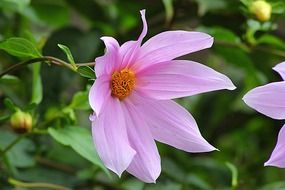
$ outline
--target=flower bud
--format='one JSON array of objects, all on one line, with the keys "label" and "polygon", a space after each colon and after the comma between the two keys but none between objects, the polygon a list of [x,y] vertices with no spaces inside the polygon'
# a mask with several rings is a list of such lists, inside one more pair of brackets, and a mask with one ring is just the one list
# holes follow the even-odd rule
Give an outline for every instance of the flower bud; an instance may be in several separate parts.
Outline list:
[{"label": "flower bud", "polygon": [[24,133],[29,132],[32,128],[32,117],[29,113],[23,112],[19,110],[18,110],[11,116],[10,121],[11,126],[16,133]]},{"label": "flower bud", "polygon": [[271,15],[272,8],[270,3],[269,3],[264,0],[257,0],[255,1],[251,4],[250,11],[255,15],[258,20],[264,22],[270,19]]}]

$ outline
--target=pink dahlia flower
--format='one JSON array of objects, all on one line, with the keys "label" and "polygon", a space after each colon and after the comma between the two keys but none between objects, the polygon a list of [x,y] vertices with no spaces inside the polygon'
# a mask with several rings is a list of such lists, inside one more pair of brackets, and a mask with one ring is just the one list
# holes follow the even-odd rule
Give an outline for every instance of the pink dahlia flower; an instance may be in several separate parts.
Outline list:
[{"label": "pink dahlia flower", "polygon": [[201,135],[194,119],[186,110],[171,99],[222,89],[236,89],[230,79],[208,67],[192,61],[180,60],[173,60],[174,58],[210,47],[213,42],[213,38],[205,33],[181,31],[169,31],[161,33],[151,38],[142,45],[142,41],[147,32],[147,25],[145,17],[145,10],[140,12],[143,24],[143,30],[137,41],[129,41],[120,46],[113,37],[101,37],[106,46],[106,53],[101,57],[96,58],[96,64],[95,71],[97,78],[90,90],[89,101],[94,113],[91,117],[93,138],[98,153],[105,166],[119,175],[125,170],[145,182],[154,183],[161,171],[160,157],[154,140],[156,140],[188,152],[206,152],[216,150]]},{"label": "pink dahlia flower", "polygon": [[[285,118],[285,81],[277,82],[270,83],[266,85],[255,88],[250,91],[245,95],[243,99],[246,104],[261,113],[272,118],[281,120]],[[268,161],[263,165],[268,166],[274,166],[278,167],[285,168],[285,124],[280,131],[278,137],[277,143]],[[285,79],[285,62],[283,62],[272,68],[279,73],[284,81]]]}]

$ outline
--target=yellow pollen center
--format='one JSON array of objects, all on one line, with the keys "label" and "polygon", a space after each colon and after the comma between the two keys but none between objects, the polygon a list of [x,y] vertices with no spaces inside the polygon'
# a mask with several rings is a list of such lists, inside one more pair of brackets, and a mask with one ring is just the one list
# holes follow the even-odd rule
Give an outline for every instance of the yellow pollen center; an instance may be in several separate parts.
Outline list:
[{"label": "yellow pollen center", "polygon": [[134,88],[135,86],[135,75],[132,71],[128,69],[125,69],[118,72],[116,71],[112,74],[111,87],[111,92],[112,96],[119,98],[119,100],[122,100],[129,95]]}]

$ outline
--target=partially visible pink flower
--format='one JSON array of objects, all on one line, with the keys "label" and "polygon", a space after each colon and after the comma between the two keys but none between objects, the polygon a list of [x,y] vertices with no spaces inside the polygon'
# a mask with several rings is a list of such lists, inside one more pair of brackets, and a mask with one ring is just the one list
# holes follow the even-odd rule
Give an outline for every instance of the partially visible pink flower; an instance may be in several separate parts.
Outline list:
[{"label": "partially visible pink flower", "polygon": [[143,24],[143,30],[137,41],[129,41],[120,46],[113,37],[101,37],[107,47],[105,55],[97,58],[95,70],[97,78],[90,90],[89,101],[94,113],[91,117],[94,142],[98,153],[104,164],[111,170],[119,175],[125,170],[145,182],[152,183],[157,179],[161,171],[160,157],[154,140],[156,140],[188,152],[206,152],[216,150],[213,146],[208,143],[201,135],[194,119],[186,110],[171,99],[222,89],[236,89],[230,79],[208,67],[192,61],[180,60],[172,60],[177,57],[211,47],[214,38],[204,33],[181,31],[169,31],[161,33],[151,38],[142,45],[142,41],[147,32],[147,26],[144,9],[141,13]]},{"label": "partially visible pink flower", "polygon": [[[255,88],[248,92],[243,98],[244,102],[249,106],[261,113],[270,117],[274,119],[285,120],[285,81],[283,81],[281,82],[276,82],[270,83],[266,85]],[[265,164],[265,166],[274,166],[278,167],[285,168],[285,124],[280,131],[278,137],[277,143],[273,151],[269,160]],[[285,62],[283,62],[272,68],[279,73],[284,80],[285,80],[285,66]]]}]

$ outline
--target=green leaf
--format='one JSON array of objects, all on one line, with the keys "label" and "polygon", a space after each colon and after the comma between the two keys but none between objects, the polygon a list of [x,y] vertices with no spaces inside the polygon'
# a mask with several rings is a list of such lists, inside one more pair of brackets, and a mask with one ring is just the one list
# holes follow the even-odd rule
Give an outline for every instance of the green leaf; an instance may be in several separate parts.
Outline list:
[{"label": "green leaf", "polygon": [[74,59],[70,50],[67,46],[60,44],[58,44],[58,46],[66,55],[68,60],[75,69],[78,67],[76,65]]},{"label": "green leaf", "polygon": [[41,55],[39,51],[33,43],[28,40],[24,38],[14,37],[12,37],[0,43],[0,49],[1,49],[14,56],[22,58],[30,58],[41,57]]},{"label": "green leaf", "polygon": [[77,109],[86,110],[90,109],[89,103],[88,100],[88,91],[81,91],[79,92],[78,92],[74,95],[70,104],[71,105],[67,106],[73,109]]},{"label": "green leaf", "polygon": [[272,13],[275,14],[281,14],[285,12],[285,3],[281,1],[276,1],[278,2],[273,2],[271,3],[272,9]]},{"label": "green leaf", "polygon": [[93,69],[91,67],[87,66],[80,66],[79,68],[78,66],[77,72],[82,76],[86,78],[95,79],[95,73]]},{"label": "green leaf", "polygon": [[16,106],[11,99],[7,98],[5,98],[4,101],[5,106],[6,106],[9,110],[14,111],[18,108]]},{"label": "green leaf", "polygon": [[109,175],[108,171],[102,163],[96,151],[95,150],[94,144],[92,140],[91,133],[86,128],[71,126],[72,127],[59,128],[61,129],[49,128],[48,130],[49,134],[58,142],[64,145],[69,146],[75,151],[83,157],[102,169],[105,173]]},{"label": "green leaf", "polygon": [[[11,164],[15,167],[30,167],[34,165],[35,163],[34,159],[33,158],[29,153],[29,152],[34,151],[35,148],[33,142],[30,140],[26,138],[23,138],[6,153],[8,159],[10,163]],[[0,136],[0,149],[4,149],[12,142],[18,137],[13,133],[6,131],[1,131]]]},{"label": "green leaf", "polygon": [[4,74],[4,76],[0,78],[0,83],[6,84],[10,84],[10,85],[14,84],[19,83],[20,79],[18,77],[11,75],[6,74],[5,76]]},{"label": "green leaf", "polygon": [[276,36],[270,35],[271,34],[266,34],[262,36],[256,41],[260,44],[266,44],[274,46],[278,48],[285,49],[285,45],[284,41]]},{"label": "green leaf", "polygon": [[31,103],[39,104],[42,100],[43,94],[42,82],[40,73],[41,65],[40,63],[36,63],[32,65],[33,84],[32,93]]},{"label": "green leaf", "polygon": [[230,30],[225,28],[219,27],[213,27],[209,28],[210,30],[210,35],[211,33],[214,37],[214,38],[218,40],[222,40],[231,42],[240,43],[241,41],[239,37]]},{"label": "green leaf", "polygon": [[21,12],[19,13],[23,12],[26,7],[30,4],[31,0],[1,0],[0,3],[0,7],[4,9],[2,10],[10,10],[16,12]]}]

